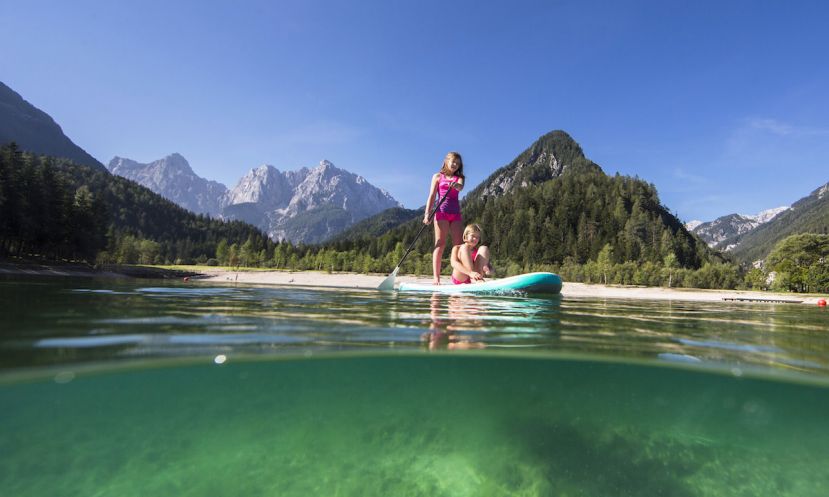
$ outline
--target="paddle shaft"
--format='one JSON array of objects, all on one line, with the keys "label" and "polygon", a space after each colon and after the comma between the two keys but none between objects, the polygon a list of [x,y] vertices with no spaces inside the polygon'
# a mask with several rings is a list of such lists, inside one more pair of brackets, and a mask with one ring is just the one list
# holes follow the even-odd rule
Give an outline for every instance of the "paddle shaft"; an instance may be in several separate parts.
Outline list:
[{"label": "paddle shaft", "polygon": [[[395,269],[399,268],[413,249],[420,236],[428,224],[423,224],[412,243],[410,245],[398,264]],[[428,219],[430,223],[433,219],[437,211],[448,196],[449,193],[456,183],[455,182],[451,182],[446,192],[439,200],[437,204],[432,211]]]}]

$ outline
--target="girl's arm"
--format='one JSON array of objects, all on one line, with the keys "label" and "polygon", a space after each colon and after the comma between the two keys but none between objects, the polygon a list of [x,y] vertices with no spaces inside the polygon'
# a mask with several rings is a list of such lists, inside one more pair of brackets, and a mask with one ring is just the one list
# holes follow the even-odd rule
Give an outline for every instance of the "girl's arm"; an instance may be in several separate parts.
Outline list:
[{"label": "girl's arm", "polygon": [[459,176],[455,176],[454,179],[455,182],[453,186],[457,191],[461,191],[463,189],[464,185],[464,178]]},{"label": "girl's arm", "polygon": [[435,199],[435,195],[437,188],[439,178],[439,174],[435,174],[432,179],[429,195],[427,199],[423,221],[424,224],[429,224],[430,222],[429,216],[433,207]]}]

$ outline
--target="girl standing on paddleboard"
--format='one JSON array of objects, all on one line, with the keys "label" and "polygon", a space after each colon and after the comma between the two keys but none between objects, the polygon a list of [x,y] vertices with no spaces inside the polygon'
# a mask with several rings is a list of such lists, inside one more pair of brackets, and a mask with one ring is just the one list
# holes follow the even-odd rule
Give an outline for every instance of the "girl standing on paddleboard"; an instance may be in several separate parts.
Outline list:
[{"label": "girl standing on paddleboard", "polygon": [[451,235],[453,246],[461,243],[463,226],[458,195],[464,185],[464,178],[462,156],[457,152],[449,152],[446,156],[440,172],[433,175],[424,215],[423,223],[428,224],[432,221],[430,215],[436,202],[446,196],[436,212],[434,221],[435,231],[435,242],[432,256],[434,284],[439,286],[443,253],[447,239]]}]

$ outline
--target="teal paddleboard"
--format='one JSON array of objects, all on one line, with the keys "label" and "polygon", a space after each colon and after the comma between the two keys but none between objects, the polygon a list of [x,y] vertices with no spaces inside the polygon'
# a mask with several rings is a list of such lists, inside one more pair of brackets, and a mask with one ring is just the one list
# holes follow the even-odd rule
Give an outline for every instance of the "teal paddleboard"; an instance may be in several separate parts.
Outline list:
[{"label": "teal paddleboard", "polygon": [[499,279],[489,280],[479,283],[463,284],[457,285],[452,283],[441,285],[414,283],[401,283],[398,288],[399,291],[410,292],[416,291],[421,292],[436,292],[453,294],[460,293],[509,293],[513,292],[555,294],[560,293],[562,286],[562,280],[557,274],[546,272],[535,272]]}]

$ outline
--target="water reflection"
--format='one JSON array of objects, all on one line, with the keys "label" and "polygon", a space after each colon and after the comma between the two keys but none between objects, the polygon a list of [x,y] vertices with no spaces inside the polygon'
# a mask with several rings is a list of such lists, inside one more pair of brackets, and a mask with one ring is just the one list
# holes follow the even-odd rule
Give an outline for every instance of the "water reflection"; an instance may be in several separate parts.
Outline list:
[{"label": "water reflection", "polygon": [[424,333],[421,337],[422,341],[427,344],[429,350],[437,350],[441,349],[454,350],[483,349],[487,345],[480,339],[481,331],[476,334],[469,330],[482,330],[484,322],[482,316],[485,311],[483,304],[477,297],[469,295],[443,295],[435,292],[430,299],[430,316],[429,331]]},{"label": "water reflection", "polygon": [[385,293],[364,289],[231,286],[171,283],[166,286],[147,286],[123,281],[55,280],[48,285],[0,280],[0,368],[158,357],[199,356],[211,359],[220,353],[232,360],[241,355],[338,353],[342,351],[505,350],[515,353],[603,356],[619,360],[655,361],[731,368],[755,367],[826,375],[829,370],[829,337],[824,310],[812,306],[534,297],[515,295],[464,295]]}]

